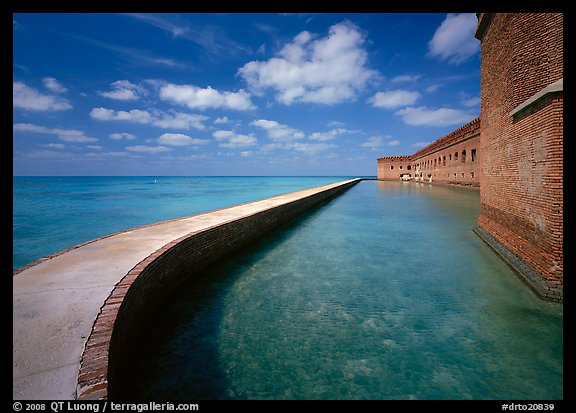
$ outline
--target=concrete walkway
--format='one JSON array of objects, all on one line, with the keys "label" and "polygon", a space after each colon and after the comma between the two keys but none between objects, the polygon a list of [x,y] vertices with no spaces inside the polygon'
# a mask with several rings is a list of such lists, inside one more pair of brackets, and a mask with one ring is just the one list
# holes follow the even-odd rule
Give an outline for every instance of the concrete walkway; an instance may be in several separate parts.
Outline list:
[{"label": "concrete walkway", "polygon": [[150,225],[96,240],[39,263],[13,276],[13,399],[75,399],[77,379],[84,346],[101,307],[117,283],[138,263],[168,243],[181,237],[264,210],[295,201],[350,182],[346,181],[288,194],[175,220]]}]

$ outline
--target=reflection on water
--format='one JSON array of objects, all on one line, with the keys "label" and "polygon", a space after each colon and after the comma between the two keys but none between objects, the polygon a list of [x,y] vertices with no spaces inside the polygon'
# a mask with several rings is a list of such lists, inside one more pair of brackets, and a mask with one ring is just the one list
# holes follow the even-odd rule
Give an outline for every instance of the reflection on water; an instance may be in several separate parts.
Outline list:
[{"label": "reflection on water", "polygon": [[471,190],[398,182],[362,182],[325,206],[206,274],[203,279],[190,282],[163,311],[138,350],[138,361],[124,390],[128,397],[162,399],[561,399],[563,395],[562,305],[539,300],[471,230],[479,211],[479,193]]}]

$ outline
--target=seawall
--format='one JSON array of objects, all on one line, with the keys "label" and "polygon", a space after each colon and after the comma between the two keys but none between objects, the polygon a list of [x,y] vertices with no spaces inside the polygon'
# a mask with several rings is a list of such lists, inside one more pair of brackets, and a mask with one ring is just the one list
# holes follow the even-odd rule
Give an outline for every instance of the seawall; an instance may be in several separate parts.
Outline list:
[{"label": "seawall", "polygon": [[145,325],[148,318],[186,277],[200,275],[203,269],[246,247],[262,236],[336,196],[359,182],[360,178],[301,191],[138,228],[88,242],[16,271],[13,280],[13,399],[99,399],[114,396],[114,381],[122,378],[122,354],[135,344],[132,340]]}]

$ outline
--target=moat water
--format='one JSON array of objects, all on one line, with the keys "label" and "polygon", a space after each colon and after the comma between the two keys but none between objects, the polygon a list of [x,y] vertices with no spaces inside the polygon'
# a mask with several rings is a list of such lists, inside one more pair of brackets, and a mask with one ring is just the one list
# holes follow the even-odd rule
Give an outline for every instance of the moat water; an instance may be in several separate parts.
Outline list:
[{"label": "moat water", "polygon": [[563,306],[538,299],[471,230],[480,210],[478,191],[413,183],[364,181],[320,208],[187,284],[157,315],[135,352],[137,363],[131,367],[130,380],[122,390],[127,398],[171,399],[563,399]]}]

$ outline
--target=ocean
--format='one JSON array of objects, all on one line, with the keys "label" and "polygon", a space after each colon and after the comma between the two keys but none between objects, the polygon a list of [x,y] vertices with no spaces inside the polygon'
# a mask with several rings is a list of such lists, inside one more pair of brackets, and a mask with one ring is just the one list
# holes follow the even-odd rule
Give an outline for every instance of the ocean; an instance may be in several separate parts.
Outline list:
[{"label": "ocean", "polygon": [[13,269],[18,268],[35,260],[83,242],[112,233],[155,222],[182,217],[221,208],[348,179],[353,177],[142,177],[13,177]]}]

